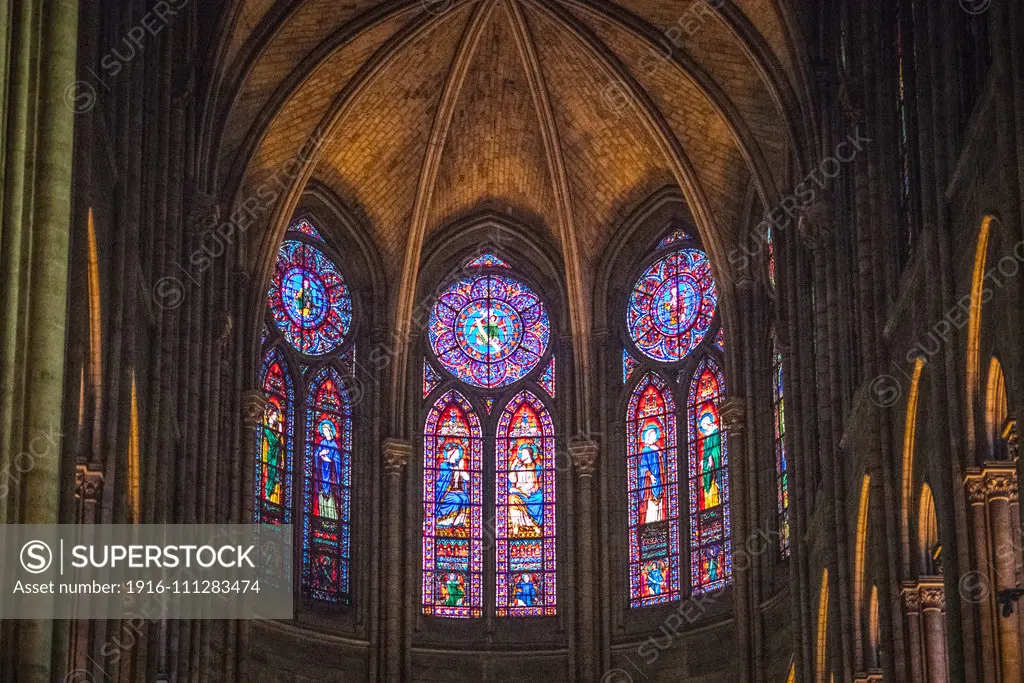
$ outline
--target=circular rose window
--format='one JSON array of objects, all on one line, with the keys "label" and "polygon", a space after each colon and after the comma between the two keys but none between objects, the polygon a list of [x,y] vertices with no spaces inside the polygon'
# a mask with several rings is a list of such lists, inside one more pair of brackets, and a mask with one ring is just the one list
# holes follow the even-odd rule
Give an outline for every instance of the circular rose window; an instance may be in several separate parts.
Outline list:
[{"label": "circular rose window", "polygon": [[279,253],[274,276],[268,295],[272,316],[286,339],[299,351],[308,355],[322,355],[335,349],[343,342],[350,328],[352,317],[352,301],[347,285],[332,261],[320,250],[308,244],[290,240],[284,242]]},{"label": "circular rose window", "polygon": [[627,309],[627,326],[631,337],[641,352],[656,361],[673,362],[683,359],[705,336],[713,318],[717,303],[716,289],[709,262],[705,253],[696,249],[682,249],[666,256],[647,268],[634,286]]},{"label": "circular rose window", "polygon": [[547,313],[540,299],[526,284],[505,275],[482,275],[461,279],[449,286],[440,296],[431,311],[428,334],[432,350],[445,368],[464,382],[483,388],[502,387],[517,381],[533,370],[547,349],[550,333],[550,325]]}]

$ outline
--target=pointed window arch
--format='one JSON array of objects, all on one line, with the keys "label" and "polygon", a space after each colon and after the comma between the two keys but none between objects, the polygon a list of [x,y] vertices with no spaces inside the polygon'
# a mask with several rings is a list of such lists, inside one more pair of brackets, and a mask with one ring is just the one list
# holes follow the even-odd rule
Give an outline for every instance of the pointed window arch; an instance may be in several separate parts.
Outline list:
[{"label": "pointed window arch", "polygon": [[675,407],[671,392],[664,380],[652,371],[641,379],[633,392],[627,412],[627,466],[629,505],[630,601],[632,607],[646,606],[680,598],[679,515]]},{"label": "pointed window arch", "polygon": [[554,428],[549,412],[539,397],[527,389],[514,396],[503,411],[497,426],[495,459],[496,579],[497,616],[537,616],[554,614],[556,601],[555,562],[556,558]]},{"label": "pointed window arch", "polygon": [[698,366],[690,386],[688,411],[689,441],[691,560],[691,575],[692,593],[698,594],[723,588],[730,580],[732,566],[729,494],[728,451],[719,410],[724,394],[724,376],[713,359],[707,356]]},{"label": "pointed window arch", "polygon": [[266,399],[264,414],[257,436],[257,459],[255,523],[287,524],[291,521],[292,485],[291,453],[295,403],[293,386],[287,371],[283,354],[277,349],[273,349],[266,354],[263,364],[261,385]]},{"label": "pointed window arch", "polygon": [[312,379],[307,399],[306,430],[306,451],[304,473],[303,566],[303,586],[314,599],[337,602],[350,593],[349,573],[351,537],[351,459],[352,439],[351,406],[343,379],[333,367],[326,367]]},{"label": "pointed window arch", "polygon": [[[511,261],[488,252],[466,261],[435,300],[427,324],[423,391],[427,412],[424,429],[422,594],[423,614],[441,617],[472,618],[483,616],[483,582],[492,585],[495,617],[551,616],[556,614],[557,593],[555,432],[552,418],[558,367],[550,345],[552,326],[541,291],[516,274]],[[482,518],[495,542],[484,547]],[[483,481],[493,482],[494,489],[484,490]]]},{"label": "pointed window arch", "polygon": [[265,355],[259,382],[267,403],[257,439],[256,508],[254,516],[256,523],[294,523],[303,544],[299,572],[303,594],[317,601],[347,605],[351,598],[352,491],[353,419],[348,389],[353,379],[355,347],[352,340],[355,323],[352,295],[323,235],[310,219],[304,218],[291,223],[278,254],[266,300],[267,308],[259,339]]},{"label": "pointed window arch", "polygon": [[449,617],[479,617],[482,613],[483,555],[482,532],[483,449],[480,420],[468,399],[458,391],[451,390],[439,397],[428,414],[424,430],[423,523],[423,576],[422,589],[424,614]]}]

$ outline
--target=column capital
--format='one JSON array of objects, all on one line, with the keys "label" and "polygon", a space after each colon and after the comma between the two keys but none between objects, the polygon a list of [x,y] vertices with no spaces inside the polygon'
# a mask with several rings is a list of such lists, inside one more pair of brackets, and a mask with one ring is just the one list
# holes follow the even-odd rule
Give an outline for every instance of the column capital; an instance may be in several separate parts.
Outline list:
[{"label": "column capital", "polygon": [[1007,464],[1001,464],[997,466],[987,465],[984,472],[986,494],[989,499],[1007,499],[1015,502],[1018,498],[1018,489],[1017,474],[1015,466]]},{"label": "column capital", "polygon": [[577,471],[578,476],[583,477],[592,477],[596,469],[596,464],[599,447],[596,441],[579,437],[575,437],[570,441],[569,448],[569,455]]},{"label": "column capital", "polygon": [[87,464],[80,464],[76,467],[75,484],[75,497],[87,502],[98,502],[102,494],[104,478],[104,472],[102,468],[94,468]]},{"label": "column capital", "polygon": [[916,583],[905,583],[901,591],[901,596],[905,611],[909,614],[920,612],[920,597],[919,588]]},{"label": "column capital", "polygon": [[745,397],[735,396],[731,396],[723,400],[719,408],[724,430],[728,433],[740,433],[745,429],[746,401]]},{"label": "column capital", "polygon": [[243,421],[246,427],[257,427],[263,420],[267,403],[267,399],[261,391],[254,390],[243,391],[241,404]]},{"label": "column capital", "polygon": [[984,476],[981,472],[969,474],[965,476],[965,486],[969,505],[975,505],[984,504],[986,497],[986,486]]},{"label": "column capital", "polygon": [[407,440],[388,438],[382,442],[382,451],[383,455],[385,472],[389,474],[399,474],[406,468],[412,455],[413,447],[412,443]]},{"label": "column capital", "polygon": [[946,606],[945,592],[944,587],[937,585],[924,585],[919,588],[921,606],[923,610],[934,609],[944,611]]}]

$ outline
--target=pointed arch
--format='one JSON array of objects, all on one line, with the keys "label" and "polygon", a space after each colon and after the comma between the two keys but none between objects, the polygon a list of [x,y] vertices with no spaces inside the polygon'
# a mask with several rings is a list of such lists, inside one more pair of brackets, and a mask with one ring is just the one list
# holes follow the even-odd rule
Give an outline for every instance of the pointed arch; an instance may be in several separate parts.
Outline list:
[{"label": "pointed arch", "polygon": [[422,602],[424,614],[444,617],[475,618],[482,615],[482,526],[483,454],[480,420],[468,399],[457,390],[450,390],[438,398],[428,413],[424,430],[423,493],[423,561]]},{"label": "pointed arch", "polygon": [[284,357],[279,349],[273,348],[266,355],[262,367],[260,384],[266,399],[263,419],[257,433],[256,451],[257,459],[255,490],[254,522],[286,524],[291,522],[292,494],[292,475],[291,452],[293,441],[295,401],[293,385]]},{"label": "pointed arch", "polygon": [[858,661],[862,661],[863,647],[863,635],[864,596],[866,585],[866,561],[868,530],[868,518],[870,499],[870,487],[871,479],[870,475],[864,474],[862,481],[859,499],[853,578],[855,634],[855,643]]},{"label": "pointed arch", "polygon": [[694,595],[723,588],[731,582],[732,567],[729,482],[727,441],[723,431],[719,409],[725,393],[724,376],[714,359],[709,356],[702,360],[695,371],[690,385],[688,419],[689,439],[691,584]]},{"label": "pointed arch", "polygon": [[676,443],[675,404],[671,391],[663,379],[654,372],[648,372],[638,383],[632,394],[626,414],[627,436],[627,470],[629,518],[630,605],[637,607],[678,599],[680,595],[678,456]]},{"label": "pointed arch", "polygon": [[827,649],[828,633],[829,589],[829,577],[828,568],[823,569],[819,597],[817,621],[816,656],[816,681],[825,681],[827,677],[828,667]]},{"label": "pointed arch", "polygon": [[348,602],[350,592],[351,514],[352,408],[343,379],[334,368],[327,366],[311,380],[306,402],[306,438],[303,497],[303,567],[302,582],[304,591],[315,599],[330,602]]},{"label": "pointed arch", "polygon": [[932,490],[928,484],[924,483],[921,488],[918,516],[918,542],[920,558],[919,572],[925,576],[936,576],[938,572],[938,562],[941,549],[938,530],[936,510]]},{"label": "pointed arch", "polygon": [[987,452],[989,460],[1003,460],[1007,458],[1007,454],[1003,445],[1003,426],[1009,414],[1008,407],[1005,378],[998,358],[992,357],[990,361],[986,387],[985,412],[985,428]]},{"label": "pointed arch", "polygon": [[992,222],[995,220],[994,216],[986,215],[981,222],[976,246],[971,285],[966,356],[966,383],[965,394],[967,401],[966,414],[968,454],[973,454],[975,449],[975,411],[979,389],[980,377],[980,343],[982,307],[985,302],[984,291],[985,269]]},{"label": "pointed arch", "polygon": [[555,444],[553,423],[548,410],[541,399],[529,390],[523,390],[514,396],[502,412],[496,432],[495,464],[496,616],[539,616],[556,614],[556,587]]},{"label": "pointed arch", "polygon": [[904,571],[909,570],[911,554],[910,527],[910,518],[912,511],[912,504],[914,489],[914,476],[913,471],[919,389],[920,382],[925,362],[923,357],[918,357],[915,362],[908,395],[905,419],[901,482],[901,532],[904,555]]}]

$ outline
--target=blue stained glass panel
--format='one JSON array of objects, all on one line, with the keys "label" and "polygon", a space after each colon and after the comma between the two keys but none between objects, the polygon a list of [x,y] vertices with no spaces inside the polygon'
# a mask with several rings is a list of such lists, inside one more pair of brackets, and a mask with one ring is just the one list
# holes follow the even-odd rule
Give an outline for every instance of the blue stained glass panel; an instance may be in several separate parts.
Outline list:
[{"label": "blue stained glass panel", "polygon": [[724,378],[713,358],[707,357],[698,365],[691,382],[688,407],[690,436],[689,441],[691,584],[694,596],[723,588],[731,582],[732,564],[729,497],[728,449],[719,411],[724,394]]},{"label": "blue stained glass panel", "polygon": [[441,383],[442,379],[440,375],[429,362],[425,360],[423,366],[423,388],[422,386],[423,397],[425,398]]},{"label": "blue stained glass panel", "polygon": [[641,379],[633,393],[627,411],[627,480],[629,541],[630,607],[641,607],[678,599],[680,595],[678,470],[674,403],[670,389],[658,375],[649,373]]},{"label": "blue stained glass panel", "polygon": [[692,238],[685,230],[678,228],[673,230],[660,241],[657,246],[658,249],[664,248],[676,243],[684,241],[691,240]]},{"label": "blue stained glass panel", "polygon": [[465,266],[470,267],[484,267],[507,268],[511,267],[507,262],[490,252],[484,252],[484,253],[468,262]]},{"label": "blue stained glass panel", "polygon": [[350,517],[352,492],[351,471],[352,428],[351,423],[351,408],[342,378],[332,367],[326,367],[313,378],[307,402],[303,537],[303,588],[313,599],[331,602],[347,602],[350,591],[349,573],[351,552],[351,528]]},{"label": "blue stained glass panel", "polygon": [[627,383],[632,373],[638,365],[638,363],[634,357],[623,347],[622,357],[623,384]]},{"label": "blue stained glass panel", "polygon": [[317,229],[306,219],[299,219],[292,224],[289,229],[292,231],[304,234],[315,239],[322,240],[323,239]]},{"label": "blue stained glass panel", "polygon": [[492,274],[459,279],[440,295],[431,312],[428,325],[428,337],[432,350],[444,368],[469,385],[485,388],[496,388],[506,386],[524,377],[537,365],[547,348],[550,335],[550,324],[547,312],[539,297],[523,282],[509,276]]},{"label": "blue stained glass panel", "polygon": [[475,618],[482,616],[482,530],[483,454],[480,421],[465,396],[455,390],[447,392],[436,401],[428,414],[424,429],[423,534],[422,610],[425,615],[460,618]]},{"label": "blue stained glass panel", "polygon": [[516,394],[503,411],[497,427],[495,500],[496,616],[542,616],[556,614],[555,531],[555,471],[553,460],[555,452],[553,423],[543,402],[528,390]]},{"label": "blue stained glass panel", "polygon": [[675,362],[683,359],[703,340],[711,324],[717,305],[717,293],[709,262],[705,253],[697,249],[682,249],[664,256],[645,270],[635,285],[630,297],[627,309],[627,330],[640,351],[655,361]]},{"label": "blue stained glass panel", "polygon": [[544,371],[539,378],[538,382],[545,391],[553,398],[555,397],[556,388],[555,381],[555,360],[553,356]]},{"label": "blue stained glass panel", "polygon": [[339,347],[350,330],[352,319],[352,302],[349,290],[341,274],[330,259],[316,247],[293,240],[286,240],[280,249],[268,297],[272,317],[286,339],[299,351],[308,355],[322,355]]},{"label": "blue stained glass panel", "polygon": [[292,482],[291,451],[292,453],[295,402],[293,385],[282,353],[276,347],[265,356],[262,372],[262,387],[266,400],[263,419],[257,432],[257,461],[255,485],[257,503],[254,513],[254,523],[272,524],[289,523],[291,518]]}]

